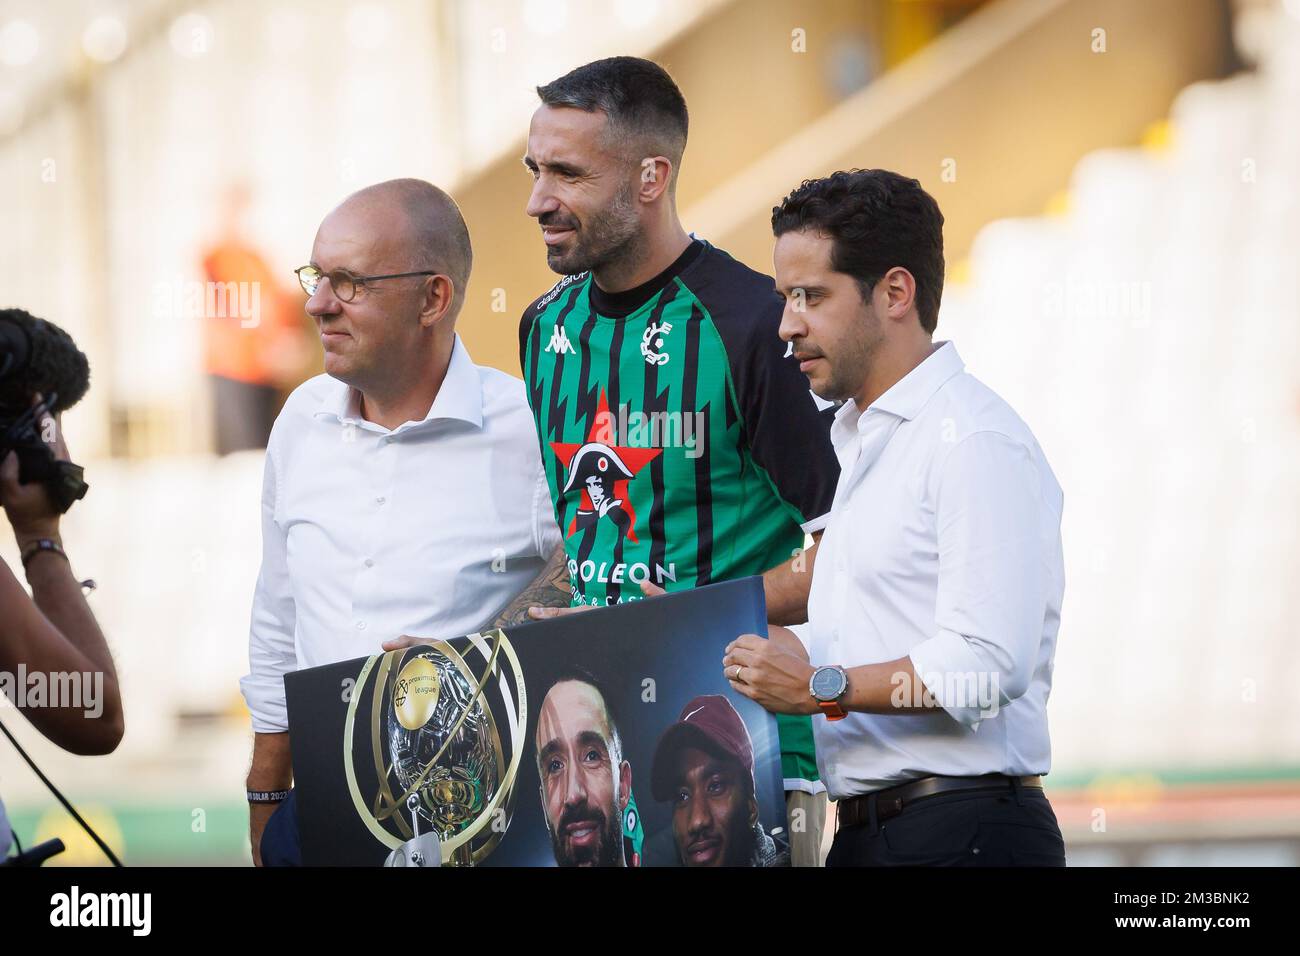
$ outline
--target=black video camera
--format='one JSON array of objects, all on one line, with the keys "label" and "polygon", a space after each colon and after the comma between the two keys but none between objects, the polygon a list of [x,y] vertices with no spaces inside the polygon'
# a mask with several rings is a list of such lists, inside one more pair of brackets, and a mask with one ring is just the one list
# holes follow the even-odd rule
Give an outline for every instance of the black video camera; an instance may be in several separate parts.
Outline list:
[{"label": "black video camera", "polygon": [[[12,451],[18,456],[20,483],[42,482],[59,512],[64,513],[89,490],[80,466],[57,458],[42,433],[48,418],[76,404],[85,394],[89,385],[89,361],[65,331],[20,309],[0,309],[0,462]],[[43,401],[33,405],[33,397],[40,392]]]}]

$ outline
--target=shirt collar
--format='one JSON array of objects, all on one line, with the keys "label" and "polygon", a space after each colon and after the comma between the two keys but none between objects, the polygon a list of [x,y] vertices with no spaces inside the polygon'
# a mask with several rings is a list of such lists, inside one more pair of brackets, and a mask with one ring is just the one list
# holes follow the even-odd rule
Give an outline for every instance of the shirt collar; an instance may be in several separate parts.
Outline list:
[{"label": "shirt collar", "polygon": [[965,369],[952,341],[935,342],[930,354],[918,365],[892,386],[869,406],[866,412],[860,412],[852,398],[845,402],[835,415],[837,430],[861,430],[866,426],[867,412],[878,410],[909,421],[916,417],[927,403],[948,380]]},{"label": "shirt collar", "polygon": [[[407,422],[397,428],[395,432],[441,419],[458,419],[482,428],[483,420],[483,401],[482,386],[477,367],[473,363],[460,337],[456,334],[446,375],[426,416],[419,422]],[[334,417],[342,424],[374,425],[363,418],[360,405],[361,395],[356,388],[334,380],[335,387],[328,392],[315,415]]]}]

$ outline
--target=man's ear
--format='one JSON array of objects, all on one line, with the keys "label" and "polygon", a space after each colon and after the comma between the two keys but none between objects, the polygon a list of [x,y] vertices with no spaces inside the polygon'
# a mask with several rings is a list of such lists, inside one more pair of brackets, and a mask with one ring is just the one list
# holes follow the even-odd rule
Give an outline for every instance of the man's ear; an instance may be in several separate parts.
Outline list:
[{"label": "man's ear", "polygon": [[900,267],[894,267],[887,272],[882,280],[883,288],[887,298],[887,316],[892,319],[900,320],[909,315],[914,306],[916,290],[915,279],[907,269]]},{"label": "man's ear", "polygon": [[645,157],[640,161],[639,177],[640,181],[637,196],[640,201],[649,203],[656,201],[667,191],[673,171],[672,161],[663,156]]},{"label": "man's ear", "polygon": [[629,761],[623,760],[619,766],[619,787],[618,798],[620,811],[625,810],[630,800],[632,783],[632,773]]},{"label": "man's ear", "polygon": [[422,326],[428,328],[433,326],[450,314],[456,291],[450,277],[439,274],[427,278],[422,291],[420,322]]}]

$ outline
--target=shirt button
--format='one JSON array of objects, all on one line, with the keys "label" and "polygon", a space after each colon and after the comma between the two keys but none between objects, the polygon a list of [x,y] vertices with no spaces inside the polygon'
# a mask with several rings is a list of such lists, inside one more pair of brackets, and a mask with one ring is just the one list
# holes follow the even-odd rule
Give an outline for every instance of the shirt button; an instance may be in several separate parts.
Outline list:
[{"label": "shirt button", "polygon": [[373,558],[366,558],[364,561],[365,566],[368,568],[373,567],[374,563]]},{"label": "shirt button", "polygon": [[386,502],[386,496],[376,496],[376,503],[381,505]]},{"label": "shirt button", "polygon": [[359,630],[364,630],[366,627],[366,623],[363,621],[357,621],[355,627]]}]

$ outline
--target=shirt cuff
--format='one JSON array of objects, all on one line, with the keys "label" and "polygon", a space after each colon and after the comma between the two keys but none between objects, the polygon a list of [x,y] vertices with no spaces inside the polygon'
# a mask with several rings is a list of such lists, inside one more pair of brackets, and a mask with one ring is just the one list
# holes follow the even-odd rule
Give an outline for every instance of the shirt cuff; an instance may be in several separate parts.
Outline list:
[{"label": "shirt cuff", "polygon": [[241,679],[240,686],[250,713],[253,731],[257,733],[283,733],[288,731],[287,708],[283,687],[283,676],[277,676],[275,680],[279,685],[278,690],[272,687],[268,681],[249,675]]},{"label": "shirt cuff", "polygon": [[830,511],[821,516],[813,519],[802,524],[801,528],[805,534],[812,534],[822,530],[827,526],[830,516]]},{"label": "shirt cuff", "polygon": [[947,629],[940,629],[936,635],[913,648],[909,656],[917,676],[939,705],[955,720],[975,732],[983,719],[995,717],[1002,702],[1000,673],[991,671],[963,636]]}]

